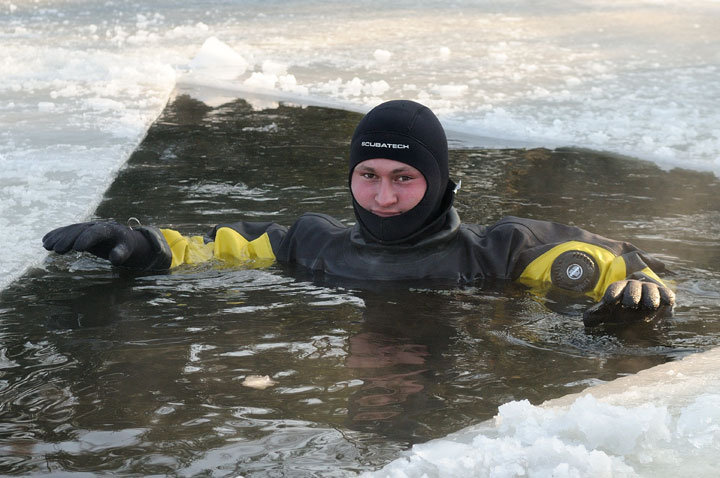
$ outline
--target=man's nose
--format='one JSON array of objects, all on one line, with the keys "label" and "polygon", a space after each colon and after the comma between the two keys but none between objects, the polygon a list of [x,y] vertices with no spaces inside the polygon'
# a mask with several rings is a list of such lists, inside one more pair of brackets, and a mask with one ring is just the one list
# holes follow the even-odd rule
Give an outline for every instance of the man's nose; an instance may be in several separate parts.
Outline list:
[{"label": "man's nose", "polygon": [[375,200],[381,206],[387,206],[391,205],[397,201],[397,196],[394,191],[392,184],[389,180],[382,180],[378,188]]}]

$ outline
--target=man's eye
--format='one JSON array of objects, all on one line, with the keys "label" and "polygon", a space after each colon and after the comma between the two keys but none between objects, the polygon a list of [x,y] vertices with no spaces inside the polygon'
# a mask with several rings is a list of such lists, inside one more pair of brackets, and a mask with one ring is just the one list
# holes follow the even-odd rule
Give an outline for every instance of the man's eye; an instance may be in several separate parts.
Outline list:
[{"label": "man's eye", "polygon": [[362,173],[362,177],[366,179],[372,179],[376,176],[372,173],[369,173],[365,172],[367,173]]},{"label": "man's eye", "polygon": [[399,176],[398,178],[397,176],[397,181],[402,182],[404,182],[409,181],[413,179],[411,176]]}]

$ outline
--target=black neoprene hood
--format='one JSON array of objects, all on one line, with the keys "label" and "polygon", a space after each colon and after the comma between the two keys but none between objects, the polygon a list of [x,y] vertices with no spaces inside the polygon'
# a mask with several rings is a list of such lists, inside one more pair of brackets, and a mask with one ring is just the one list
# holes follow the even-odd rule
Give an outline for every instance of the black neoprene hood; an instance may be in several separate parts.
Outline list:
[{"label": "black neoprene hood", "polygon": [[375,240],[382,243],[395,243],[402,242],[438,219],[445,211],[443,199],[449,191],[448,152],[447,139],[443,128],[438,119],[430,109],[418,103],[407,100],[394,100],[380,104],[363,117],[356,128],[351,142],[350,153],[349,182],[351,182],[354,168],[361,162],[369,159],[384,158],[409,164],[419,170],[425,178],[427,185],[425,196],[413,209],[397,216],[382,218],[361,207],[353,196],[353,205],[356,217],[361,227]]}]

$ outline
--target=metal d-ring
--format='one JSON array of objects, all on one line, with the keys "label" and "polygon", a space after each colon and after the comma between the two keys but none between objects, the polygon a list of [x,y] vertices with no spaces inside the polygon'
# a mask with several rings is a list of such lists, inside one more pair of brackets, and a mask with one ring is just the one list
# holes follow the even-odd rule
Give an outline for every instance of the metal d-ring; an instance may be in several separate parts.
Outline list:
[{"label": "metal d-ring", "polygon": [[133,229],[137,228],[142,226],[141,222],[135,217],[129,217],[127,221],[127,226]]}]

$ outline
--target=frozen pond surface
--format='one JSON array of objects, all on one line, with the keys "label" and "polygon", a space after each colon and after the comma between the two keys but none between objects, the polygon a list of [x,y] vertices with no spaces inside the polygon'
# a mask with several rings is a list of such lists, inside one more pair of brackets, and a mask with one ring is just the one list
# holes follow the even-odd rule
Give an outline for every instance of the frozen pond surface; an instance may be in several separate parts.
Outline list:
[{"label": "frozen pond surface", "polygon": [[[2,340],[1,403],[4,417],[1,470],[9,475],[80,474],[215,476],[344,476],[385,466],[410,447],[494,417],[502,404],[506,437],[479,439],[468,451],[474,457],[483,450],[506,450],[491,464],[539,471],[532,458],[545,454],[542,447],[528,450],[503,440],[525,434],[525,440],[565,427],[568,450],[575,450],[567,475],[610,461],[620,471],[646,462],[645,445],[660,443],[682,451],[696,438],[700,455],[717,449],[717,417],[704,415],[703,400],[714,403],[717,391],[699,389],[681,441],[664,441],[662,402],[647,404],[638,424],[650,428],[630,444],[606,416],[622,421],[636,415],[637,398],[610,410],[595,402],[581,402],[576,413],[595,421],[595,442],[577,439],[572,417],[551,415],[515,400],[537,404],[719,345],[718,278],[720,263],[718,180],[711,173],[661,170],[652,163],[578,150],[470,150],[452,150],[451,176],[464,182],[456,203],[464,221],[489,223],[506,214],[563,221],[630,241],[662,257],[673,271],[680,303],[672,320],[617,329],[584,329],[580,315],[588,300],[555,294],[538,298],[517,284],[479,283],[464,287],[448,284],[398,284],[338,283],[275,264],[269,268],[204,266],[182,268],[168,275],[137,277],[119,275],[104,263],[85,256],[52,256],[1,293],[0,323]],[[346,185],[346,145],[359,115],[329,108],[287,106],[258,110],[242,99],[211,107],[193,97],[218,98],[217,92],[188,89],[179,92],[116,179],[97,210],[97,216],[174,227],[186,233],[202,233],[216,223],[242,219],[291,223],[302,211],[325,211],[345,221],[353,220]],[[394,463],[391,468],[414,477],[433,470],[431,465]],[[420,447],[436,457],[447,453],[447,442]],[[708,383],[714,383],[714,367],[704,365]],[[666,436],[679,428],[668,422]],[[556,467],[570,459],[560,453]]]}]

